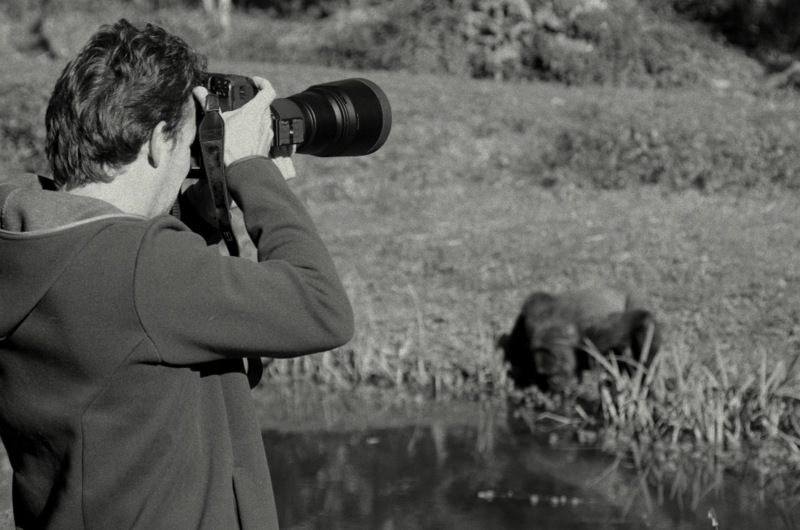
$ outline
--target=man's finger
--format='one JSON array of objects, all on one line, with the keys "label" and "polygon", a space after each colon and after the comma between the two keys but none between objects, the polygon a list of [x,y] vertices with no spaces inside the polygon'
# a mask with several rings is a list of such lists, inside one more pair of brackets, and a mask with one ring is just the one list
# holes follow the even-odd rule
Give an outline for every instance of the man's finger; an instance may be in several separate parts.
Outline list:
[{"label": "man's finger", "polygon": [[194,96],[201,105],[205,105],[207,94],[208,96],[208,91],[205,87],[201,86],[196,86],[192,91]]},{"label": "man's finger", "polygon": [[260,104],[268,107],[276,97],[276,92],[273,86],[266,79],[255,76],[252,78],[254,83],[259,90],[258,92],[252,101],[258,100]]},{"label": "man's finger", "polygon": [[289,180],[295,177],[296,173],[293,163],[291,159],[287,157],[280,157],[272,159],[275,164],[278,168],[283,176],[285,180]]}]

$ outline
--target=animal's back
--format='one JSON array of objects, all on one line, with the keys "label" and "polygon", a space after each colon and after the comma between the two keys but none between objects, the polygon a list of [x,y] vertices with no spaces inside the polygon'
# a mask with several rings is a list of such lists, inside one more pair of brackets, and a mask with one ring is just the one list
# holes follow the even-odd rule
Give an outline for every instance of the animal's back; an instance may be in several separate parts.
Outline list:
[{"label": "animal's back", "polygon": [[563,308],[562,313],[564,317],[576,323],[582,329],[594,322],[605,317],[610,314],[625,311],[628,305],[628,294],[621,290],[603,286],[594,286],[564,293],[559,298],[559,305]]}]

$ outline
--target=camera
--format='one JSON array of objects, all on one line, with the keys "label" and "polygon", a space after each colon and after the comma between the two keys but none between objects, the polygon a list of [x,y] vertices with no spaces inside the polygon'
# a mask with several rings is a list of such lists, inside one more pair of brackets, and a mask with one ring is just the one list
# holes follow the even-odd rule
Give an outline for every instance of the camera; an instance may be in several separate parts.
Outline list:
[{"label": "camera", "polygon": [[[271,105],[273,136],[272,147],[292,145],[296,146],[296,153],[323,157],[356,156],[368,155],[378,150],[385,142],[391,130],[391,108],[387,97],[378,85],[366,79],[350,78],[311,86],[300,93],[284,98],[276,98]],[[203,85],[218,98],[222,112],[238,109],[254,97],[258,90],[252,79],[241,75],[209,73],[204,76]]]}]

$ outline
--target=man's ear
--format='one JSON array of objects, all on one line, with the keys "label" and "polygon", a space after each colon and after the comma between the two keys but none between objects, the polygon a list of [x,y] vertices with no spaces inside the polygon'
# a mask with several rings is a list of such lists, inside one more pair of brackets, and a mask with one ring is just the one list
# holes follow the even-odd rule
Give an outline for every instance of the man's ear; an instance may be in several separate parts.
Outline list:
[{"label": "man's ear", "polygon": [[165,132],[166,125],[166,121],[160,121],[153,130],[150,140],[147,144],[148,152],[148,161],[153,168],[157,168],[164,161],[165,157],[172,147],[172,141],[167,136]]}]

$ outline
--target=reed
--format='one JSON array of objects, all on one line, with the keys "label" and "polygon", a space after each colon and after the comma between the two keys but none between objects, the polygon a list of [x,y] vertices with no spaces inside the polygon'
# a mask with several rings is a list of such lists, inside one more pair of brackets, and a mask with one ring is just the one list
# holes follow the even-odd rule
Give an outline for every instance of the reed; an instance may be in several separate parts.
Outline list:
[{"label": "reed", "polygon": [[710,368],[696,358],[670,351],[657,358],[649,370],[640,365],[632,378],[621,374],[616,363],[605,359],[593,348],[586,348],[590,355],[604,370],[606,377],[600,389],[600,402],[605,428],[619,437],[640,440],[667,440],[673,444],[685,441],[720,452],[739,449],[748,444],[778,441],[794,452],[800,451],[800,397],[794,391],[794,368],[800,357],[800,351],[787,359],[769,362],[765,351],[760,352],[757,371],[753,373],[735,373],[735,367],[725,363],[718,351],[714,358],[717,364]]},{"label": "reed", "polygon": [[517,415],[534,431],[556,418],[561,425],[569,425],[581,440],[597,441],[604,450],[632,462],[642,482],[639,499],[663,503],[667,498],[677,502],[682,509],[695,511],[701,500],[722,490],[724,476],[733,473],[750,479],[763,498],[787,511],[800,501],[800,481],[796,478],[800,462],[800,397],[796,392],[795,367],[800,357],[800,351],[772,363],[765,351],[759,352],[754,370],[729,362],[717,351],[710,366],[688,352],[674,349],[662,352],[647,370],[641,363],[632,377],[619,370],[620,360],[604,357],[590,345],[586,350],[599,368],[599,375],[583,393],[559,399],[543,396],[536,389],[516,394]]}]

